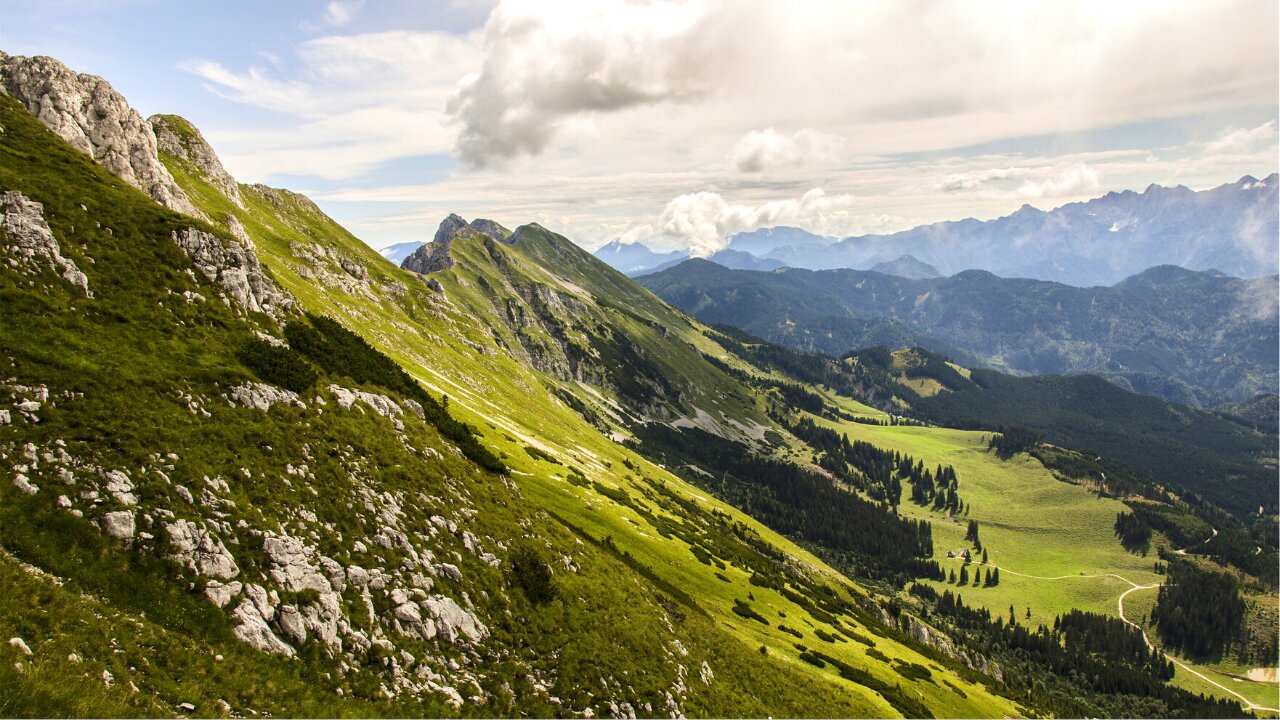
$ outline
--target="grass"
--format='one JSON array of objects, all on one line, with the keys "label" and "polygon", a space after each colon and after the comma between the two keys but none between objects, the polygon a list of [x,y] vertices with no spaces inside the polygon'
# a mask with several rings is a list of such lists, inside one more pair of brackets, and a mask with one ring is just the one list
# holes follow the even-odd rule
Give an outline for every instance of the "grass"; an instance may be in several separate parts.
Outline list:
[{"label": "grass", "polygon": [[[558,388],[597,408],[633,413],[696,409],[742,433],[766,421],[750,394],[699,355],[716,347],[682,316],[558,238],[533,231],[525,245],[486,247],[476,240],[458,245],[459,268],[439,276],[449,299],[443,302],[417,278],[395,268],[296,195],[243,186],[244,209],[224,199],[180,162],[167,158],[178,181],[216,223],[230,213],[239,217],[274,278],[308,310],[336,317],[449,401],[450,411],[480,429],[484,445],[506,456],[512,483],[476,469],[430,426],[406,417],[403,437],[380,415],[315,401],[329,382],[356,383],[330,371],[302,395],[308,407],[240,408],[222,400],[229,387],[254,378],[237,353],[259,332],[280,332],[267,317],[242,315],[219,301],[217,287],[183,271],[189,263],[168,237],[172,229],[202,223],[167,212],[57,140],[9,98],[0,98],[0,185],[40,200],[65,252],[89,275],[94,300],[77,297],[50,272],[35,279],[0,270],[0,351],[19,383],[47,385],[56,401],[43,408],[39,425],[20,420],[0,430],[7,472],[27,441],[47,449],[60,439],[79,462],[77,483],[96,482],[91,467],[128,469],[135,482],[140,528],[161,539],[109,542],[93,524],[103,512],[123,507],[108,495],[76,519],[54,503],[62,488],[52,466],[28,470],[42,491],[27,497],[6,482],[0,489],[0,586],[0,623],[27,638],[37,654],[0,674],[0,715],[174,715],[178,702],[194,702],[198,713],[218,714],[220,699],[241,715],[550,715],[600,706],[606,697],[632,702],[640,714],[667,714],[666,693],[683,683],[682,711],[691,715],[895,716],[894,704],[870,688],[800,661],[794,636],[732,613],[738,600],[804,634],[856,632],[873,644],[840,641],[823,651],[888,688],[902,686],[938,715],[999,716],[1017,713],[1015,703],[870,627],[851,611],[837,618],[816,608],[829,595],[847,600],[864,593],[809,553],[616,444],[551,392]],[[450,708],[439,693],[385,698],[387,653],[354,655],[344,673],[318,642],[303,644],[296,660],[263,655],[232,638],[228,617],[200,596],[201,580],[164,559],[162,511],[203,523],[217,521],[246,581],[267,583],[268,562],[255,528],[289,532],[340,563],[399,568],[407,551],[373,543],[391,500],[408,538],[461,569],[463,582],[438,578],[434,591],[469,599],[493,633],[472,657],[450,646],[394,635],[396,646],[441,671],[451,661],[475,669],[475,684],[458,681],[463,695],[486,693],[488,704]],[[680,376],[679,393],[643,410],[534,371],[517,355],[522,342],[493,302],[535,287],[553,287],[582,307],[544,312],[527,339],[550,348],[557,321],[568,338],[605,354],[632,342],[649,369]],[[433,513],[453,518],[501,557],[511,543],[532,542],[551,567],[554,593],[533,603],[508,575],[464,550],[461,538],[432,529]],[[788,591],[807,605],[751,582],[746,564],[782,572],[782,562],[800,570]],[[207,476],[227,482],[216,510],[186,504],[174,486],[201,493]],[[362,598],[351,588],[339,600],[355,624],[361,624]],[[964,692],[900,673],[923,665]],[[367,285],[344,273],[337,257],[361,263]],[[691,543],[721,554],[711,566],[695,561]],[[54,572],[57,578],[27,574],[9,556]],[[170,293],[199,292],[211,301],[189,304]],[[716,675],[710,685],[697,678],[703,661]],[[301,249],[323,256],[317,268],[299,256]],[[84,660],[74,667],[58,660],[73,651]],[[101,669],[111,669],[115,684],[101,687]],[[387,598],[377,595],[376,611],[389,611]],[[286,470],[304,463],[306,479]],[[188,395],[208,416],[188,410]],[[122,693],[129,680],[142,692]],[[531,675],[549,690],[534,691]]]},{"label": "grass", "polygon": [[[998,587],[959,587],[943,582],[929,581],[934,588],[959,593],[968,605],[986,607],[1005,618],[1013,605],[1018,623],[1027,623],[1026,610],[1030,607],[1032,624],[1051,624],[1054,617],[1074,608],[1116,616],[1118,595],[1135,585],[1156,585],[1165,579],[1154,572],[1155,550],[1145,557],[1125,551],[1112,531],[1116,514],[1127,509],[1120,501],[1099,497],[1086,488],[1061,481],[1025,453],[1003,462],[986,448],[987,433],[928,427],[902,426],[888,427],[821,421],[855,438],[917,457],[928,467],[948,463],[957,469],[960,497],[969,507],[968,514],[951,520],[904,500],[899,511],[914,517],[932,518],[936,558],[946,571],[959,571],[962,561],[946,559],[946,552],[971,546],[964,538],[968,519],[977,520],[991,566],[1001,567]],[[1244,675],[1249,668],[1191,662],[1195,668],[1263,706],[1278,707],[1280,689],[1273,684],[1234,680],[1229,675]],[[1126,600],[1125,615],[1135,622],[1149,613],[1155,598],[1155,590],[1132,593]],[[1231,695],[1181,670],[1172,683],[1189,690],[1232,699]],[[986,568],[974,561],[969,570]],[[1158,642],[1152,629],[1147,634]]]}]

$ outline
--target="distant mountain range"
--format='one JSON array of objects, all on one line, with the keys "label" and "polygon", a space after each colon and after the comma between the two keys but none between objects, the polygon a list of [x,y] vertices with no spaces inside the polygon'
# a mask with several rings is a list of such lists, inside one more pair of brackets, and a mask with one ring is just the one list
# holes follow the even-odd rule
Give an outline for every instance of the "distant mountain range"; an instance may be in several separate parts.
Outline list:
[{"label": "distant mountain range", "polygon": [[[1198,192],[1187,188],[1152,185],[1142,192],[1112,192],[1098,198],[1044,211],[1025,205],[1013,214],[988,221],[968,219],[935,223],[888,235],[863,235],[837,241],[790,227],[768,228],[732,236],[728,248],[790,267],[813,269],[869,269],[916,279],[928,276],[921,265],[943,276],[971,269],[982,269],[1000,276],[1051,280],[1081,287],[1110,285],[1153,266],[1172,265],[1192,270],[1217,270],[1236,277],[1260,277],[1274,273],[1280,261],[1277,174],[1261,179],[1246,175],[1237,182]],[[597,256],[630,276],[659,269],[677,258],[668,254],[660,261],[643,245],[620,246],[615,242],[596,252]],[[919,263],[899,266],[904,255]],[[728,266],[744,267],[738,257]]]},{"label": "distant mountain range", "polygon": [[1275,392],[1277,373],[1277,278],[1237,279],[1215,271],[1196,272],[1172,266],[1155,267],[1110,287],[1081,288],[1042,280],[1008,279],[974,269],[946,278],[911,280],[870,271],[785,269],[771,272],[733,271],[706,261],[692,260],[638,280],[661,298],[707,322],[732,325],[776,343],[838,355],[864,346],[918,344],[947,354],[962,362],[976,361],[1014,373],[1096,373],[1132,390],[1200,407],[1245,400],[1260,392]]}]

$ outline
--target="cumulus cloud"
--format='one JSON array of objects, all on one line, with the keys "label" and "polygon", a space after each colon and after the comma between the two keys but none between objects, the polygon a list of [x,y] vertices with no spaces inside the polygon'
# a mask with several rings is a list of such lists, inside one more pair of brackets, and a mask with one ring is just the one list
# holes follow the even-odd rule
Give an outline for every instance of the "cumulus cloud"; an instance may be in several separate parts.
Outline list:
[{"label": "cumulus cloud", "polygon": [[717,192],[703,191],[681,195],[669,201],[654,222],[634,226],[620,237],[623,243],[643,242],[664,247],[682,247],[697,257],[705,257],[727,247],[729,237],[736,233],[764,227],[783,225],[797,225],[822,234],[840,234],[880,227],[900,219],[868,214],[859,216],[851,211],[857,200],[849,194],[829,195],[821,188],[813,188],[797,198],[769,201],[754,205],[730,202]]},{"label": "cumulus cloud", "polygon": [[778,133],[773,127],[762,130],[752,130],[742,137],[735,146],[731,154],[731,163],[741,172],[758,172],[778,167],[801,166],[816,162],[827,162],[838,159],[844,150],[845,143],[842,137],[807,128],[789,136]]},{"label": "cumulus cloud", "polygon": [[462,159],[479,167],[516,156],[539,154],[566,120],[578,115],[613,112],[633,107],[690,100],[708,92],[712,64],[727,60],[718,51],[711,2],[601,0],[592,3],[560,4],[528,0],[505,1],[490,14],[484,30],[485,59],[479,71],[464,78],[448,104],[448,112],[462,125],[455,149]]}]

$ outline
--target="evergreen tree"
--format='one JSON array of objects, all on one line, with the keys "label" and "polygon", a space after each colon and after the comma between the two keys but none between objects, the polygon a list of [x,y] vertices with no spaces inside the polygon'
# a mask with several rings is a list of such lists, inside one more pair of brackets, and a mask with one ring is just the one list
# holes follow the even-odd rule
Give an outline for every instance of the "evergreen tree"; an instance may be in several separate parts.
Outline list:
[{"label": "evergreen tree", "polygon": [[988,563],[988,551],[984,548],[982,552],[982,558],[981,563],[985,565]]},{"label": "evergreen tree", "polygon": [[968,584],[968,572],[966,567],[962,566],[959,577],[958,585],[964,586]]}]

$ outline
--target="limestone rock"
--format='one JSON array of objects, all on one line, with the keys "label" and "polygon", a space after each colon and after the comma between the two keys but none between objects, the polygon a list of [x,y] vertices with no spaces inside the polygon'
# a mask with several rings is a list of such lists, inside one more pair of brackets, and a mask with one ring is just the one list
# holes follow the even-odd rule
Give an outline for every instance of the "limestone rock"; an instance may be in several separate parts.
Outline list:
[{"label": "limestone rock", "polygon": [[218,283],[237,304],[247,310],[264,313],[280,321],[293,303],[292,298],[278,289],[266,274],[254,252],[248,247],[197,229],[188,227],[172,233],[172,238],[192,260],[196,267],[210,280]]},{"label": "limestone rock", "polygon": [[27,270],[34,271],[42,267],[49,267],[70,283],[80,288],[86,296],[92,296],[87,277],[78,268],[73,261],[61,255],[60,247],[44,217],[43,205],[16,191],[6,191],[0,195],[0,210],[4,211],[0,225],[5,241],[3,250]]},{"label": "limestone rock", "polygon": [[306,642],[307,634],[306,625],[303,617],[297,608],[291,605],[280,605],[277,614],[277,622],[284,635],[299,644]]},{"label": "limestone rock", "polygon": [[134,514],[130,511],[113,511],[105,514],[102,519],[102,526],[105,533],[110,537],[120,539],[130,539],[134,537],[136,531]]},{"label": "limestone rock", "polygon": [[300,407],[305,407],[297,393],[262,383],[252,382],[247,382],[242,385],[233,388],[230,392],[231,399],[242,406],[267,412],[273,404],[294,405]]},{"label": "limestone rock", "polygon": [[15,648],[25,655],[30,656],[34,653],[23,639],[19,637],[12,637],[8,642],[10,646]]},{"label": "limestone rock", "polygon": [[263,540],[264,551],[273,564],[269,573],[273,580],[286,590],[295,591],[310,589],[323,593],[332,592],[331,582],[309,562],[313,552],[299,540],[288,536],[268,535]]},{"label": "limestone rock", "polygon": [[246,600],[241,602],[232,613],[232,617],[238,622],[233,631],[237,638],[254,648],[267,652],[292,657],[296,654],[294,649],[276,636],[251,601]]},{"label": "limestone rock", "polygon": [[24,474],[19,472],[15,476],[13,480],[14,486],[24,493],[31,495],[35,494],[39,491],[39,487],[31,483],[28,477]]},{"label": "limestone rock", "polygon": [[[403,411],[400,406],[385,395],[370,393],[359,390],[346,388],[332,383],[328,388],[330,392],[334,394],[339,406],[345,409],[350,409],[358,400],[371,408],[374,412],[391,420],[397,431],[404,431],[403,422],[400,417]],[[421,411],[421,404],[417,407]]]},{"label": "limestone rock", "polygon": [[488,628],[473,615],[462,608],[451,598],[441,595],[434,595],[421,603],[422,607],[436,620],[440,636],[447,641],[456,643],[462,641],[464,637],[472,641],[481,641],[489,635]]},{"label": "limestone rock", "polygon": [[166,207],[196,217],[203,217],[158,158],[156,137],[152,128],[109,83],[99,77],[75,72],[53,58],[13,56],[0,52],[0,90],[14,97],[47,126],[78,150],[86,154],[126,182],[138,188]]},{"label": "limestone rock", "polygon": [[147,119],[156,137],[158,150],[172,155],[192,165],[205,179],[225,196],[241,207],[243,203],[236,180],[225,170],[218,157],[199,131],[188,121],[176,115],[154,115]]},{"label": "limestone rock", "polygon": [[239,574],[239,569],[233,557],[221,541],[191,521],[180,519],[165,526],[171,550],[170,557],[184,564],[199,575],[222,579],[230,579]]},{"label": "limestone rock", "polygon": [[205,595],[217,606],[221,608],[227,606],[233,598],[239,595],[243,587],[242,583],[235,581],[228,583],[222,583],[215,580],[210,580],[205,587]]}]

